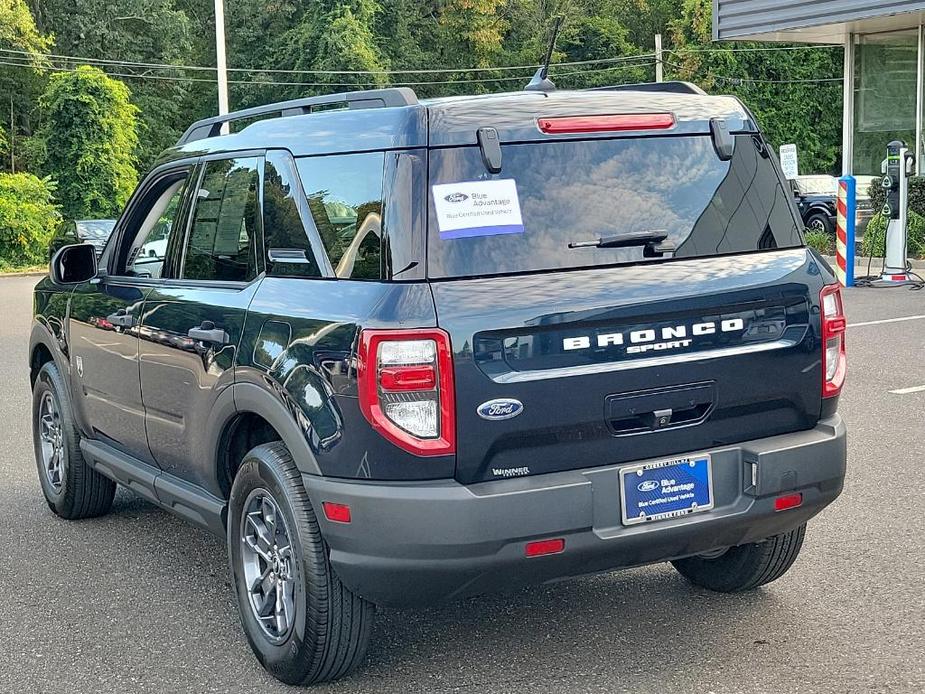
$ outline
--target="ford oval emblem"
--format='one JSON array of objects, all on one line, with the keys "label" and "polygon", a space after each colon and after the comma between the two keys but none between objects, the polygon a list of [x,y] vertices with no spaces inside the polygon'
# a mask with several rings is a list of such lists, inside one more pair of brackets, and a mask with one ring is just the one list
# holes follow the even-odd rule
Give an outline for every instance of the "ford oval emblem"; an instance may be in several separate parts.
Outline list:
[{"label": "ford oval emblem", "polygon": [[488,401],[478,406],[477,413],[481,418],[492,421],[509,419],[518,416],[523,411],[524,407],[522,403],[518,400],[510,398],[501,398]]},{"label": "ford oval emblem", "polygon": [[640,482],[637,486],[638,491],[645,493],[653,491],[659,488],[659,482],[655,480],[647,480]]},{"label": "ford oval emblem", "polygon": [[447,202],[454,203],[458,203],[467,200],[469,196],[461,192],[457,192],[446,195],[444,198]]}]

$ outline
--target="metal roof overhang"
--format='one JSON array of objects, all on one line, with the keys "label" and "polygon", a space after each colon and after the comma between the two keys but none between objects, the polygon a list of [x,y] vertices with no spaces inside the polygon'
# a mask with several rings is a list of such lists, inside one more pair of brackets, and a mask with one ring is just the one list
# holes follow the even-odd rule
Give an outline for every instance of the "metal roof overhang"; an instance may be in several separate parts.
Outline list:
[{"label": "metal roof overhang", "polygon": [[837,13],[830,16],[830,21],[818,16],[804,20],[792,20],[788,22],[789,26],[781,26],[774,24],[765,24],[766,31],[756,30],[744,27],[738,29],[728,24],[719,27],[717,41],[744,41],[825,44],[843,44],[849,35],[885,33],[917,28],[920,23],[925,23],[925,11],[918,10],[879,16],[863,16],[855,18],[849,18]]}]

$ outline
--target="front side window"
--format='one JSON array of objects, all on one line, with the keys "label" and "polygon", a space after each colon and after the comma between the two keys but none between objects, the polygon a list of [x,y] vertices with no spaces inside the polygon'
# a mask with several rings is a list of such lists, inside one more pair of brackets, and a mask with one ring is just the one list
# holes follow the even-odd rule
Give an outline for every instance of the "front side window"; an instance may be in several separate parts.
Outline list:
[{"label": "front side window", "polygon": [[382,187],[384,153],[363,153],[302,158],[297,160],[297,166],[312,216],[337,277],[359,279],[381,279]]},{"label": "front side window", "polygon": [[134,236],[126,258],[125,275],[149,278],[161,278],[169,241],[178,232],[178,224],[188,179],[188,174],[184,172],[168,176],[154,186],[148,195],[150,199],[143,201],[142,210],[138,213],[143,215],[141,222]]},{"label": "front side window", "polygon": [[257,277],[257,240],[259,231],[258,178],[258,159],[254,157],[207,161],[195,199],[193,217],[184,255],[182,275],[183,279],[246,282]]}]

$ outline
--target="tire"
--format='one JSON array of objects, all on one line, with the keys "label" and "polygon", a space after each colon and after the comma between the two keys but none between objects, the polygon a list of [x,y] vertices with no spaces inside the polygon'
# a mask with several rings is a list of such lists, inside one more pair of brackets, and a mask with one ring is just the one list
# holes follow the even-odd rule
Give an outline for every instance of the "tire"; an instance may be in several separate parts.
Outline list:
[{"label": "tire", "polygon": [[792,531],[772,537],[762,542],[732,547],[717,558],[693,557],[672,561],[673,565],[683,576],[696,585],[715,591],[727,593],[751,590],[780,578],[788,571],[798,556],[804,540],[806,525],[804,524]]},{"label": "tire", "polygon": [[34,447],[38,474],[44,496],[49,507],[56,515],[69,520],[97,517],[108,513],[111,508],[117,484],[93,469],[84,460],[79,446],[80,436],[75,424],[66,385],[56,365],[49,361],[41,368],[34,384],[32,414]]},{"label": "tire", "polygon": [[829,217],[829,215],[823,212],[813,212],[806,218],[805,226],[809,229],[817,231],[822,231],[828,234],[834,234],[834,227]]},{"label": "tire", "polygon": [[[301,476],[287,448],[280,442],[259,445],[246,455],[234,479],[229,502],[227,536],[231,569],[242,626],[255,656],[269,673],[286,684],[303,685],[335,680],[351,672],[364,660],[375,614],[372,604],[348,590],[333,572],[315,514],[301,481]],[[266,599],[271,593],[276,597],[273,601]],[[255,587],[256,594],[252,594],[249,583]]]}]

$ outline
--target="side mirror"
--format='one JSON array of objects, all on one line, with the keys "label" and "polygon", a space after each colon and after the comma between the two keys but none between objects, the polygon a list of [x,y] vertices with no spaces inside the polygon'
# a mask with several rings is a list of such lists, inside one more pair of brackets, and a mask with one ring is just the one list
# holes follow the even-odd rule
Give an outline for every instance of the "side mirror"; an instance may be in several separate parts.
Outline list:
[{"label": "side mirror", "polygon": [[62,246],[53,256],[50,265],[50,279],[56,284],[66,285],[86,282],[95,277],[98,270],[95,246],[87,243]]}]

